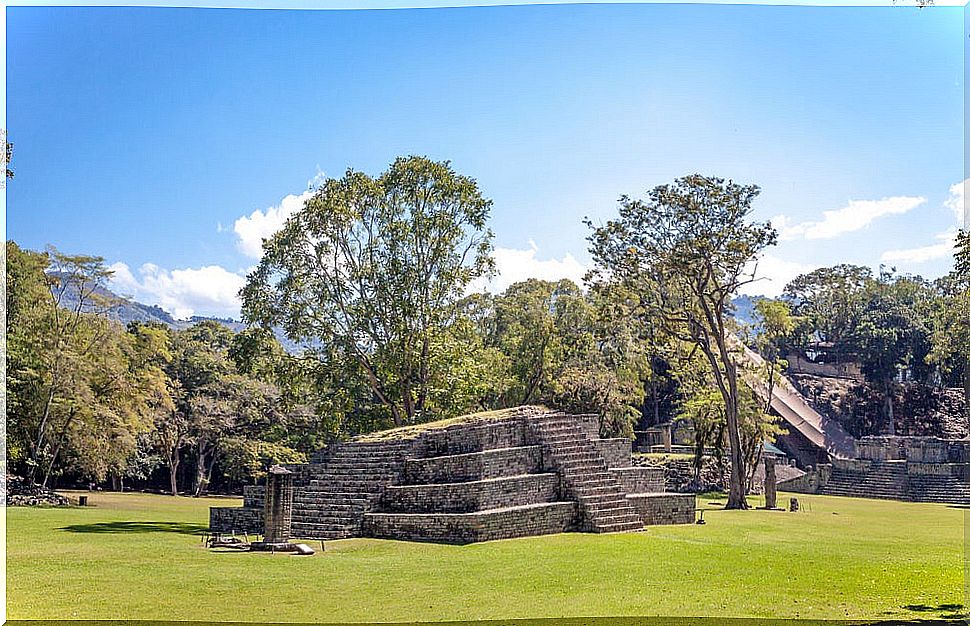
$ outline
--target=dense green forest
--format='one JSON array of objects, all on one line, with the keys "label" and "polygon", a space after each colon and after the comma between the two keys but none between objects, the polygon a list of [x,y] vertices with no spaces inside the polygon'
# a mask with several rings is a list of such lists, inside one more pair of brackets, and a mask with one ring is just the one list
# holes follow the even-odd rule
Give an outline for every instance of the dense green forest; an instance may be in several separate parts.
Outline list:
[{"label": "dense green forest", "polygon": [[[104,314],[117,304],[104,287],[111,274],[100,257],[25,250],[6,242],[8,470],[41,483],[97,483],[195,494],[232,489],[260,479],[270,464],[300,462],[329,442],[370,431],[520,404],[538,404],[600,415],[603,434],[631,435],[634,426],[681,419],[689,423],[701,448],[727,441],[738,490],[763,446],[778,430],[762,399],[744,382],[753,376],[770,386],[785,367],[787,355],[822,344],[857,359],[866,378],[885,398],[877,429],[892,433],[894,422],[893,389],[903,379],[922,386],[970,388],[970,238],[961,233],[953,272],[935,281],[845,265],[817,270],[793,279],[780,299],[756,301],[751,325],[732,319],[732,300],[751,280],[751,260],[778,238],[772,227],[748,219],[758,188],[695,175],[652,189],[644,200],[621,199],[617,220],[590,227],[590,248],[595,264],[584,285],[527,279],[495,295],[472,288],[492,272],[489,208],[474,180],[454,172],[448,164],[408,156],[375,178],[353,171],[329,181],[264,246],[264,256],[241,292],[246,329],[238,333],[211,319],[180,330],[157,323],[118,323]],[[739,337],[766,357],[764,369],[746,374],[734,337]],[[282,332],[300,350],[285,350],[273,333]],[[731,496],[743,508],[743,490]]]}]

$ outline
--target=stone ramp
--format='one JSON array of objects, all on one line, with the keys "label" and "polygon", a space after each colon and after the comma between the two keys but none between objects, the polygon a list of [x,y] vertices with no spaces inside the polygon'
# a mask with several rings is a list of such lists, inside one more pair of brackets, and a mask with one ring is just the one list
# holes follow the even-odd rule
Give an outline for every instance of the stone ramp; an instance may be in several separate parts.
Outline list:
[{"label": "stone ramp", "polygon": [[[856,454],[856,441],[842,426],[837,420],[826,417],[814,410],[786,377],[780,376],[773,389],[770,406],[782,419],[786,425],[794,429],[811,444],[835,458],[853,458]],[[750,364],[762,368],[766,366],[764,360],[760,355],[738,341],[741,346],[743,359]],[[765,386],[750,375],[746,376],[742,373],[746,380],[762,398],[768,394]]]}]

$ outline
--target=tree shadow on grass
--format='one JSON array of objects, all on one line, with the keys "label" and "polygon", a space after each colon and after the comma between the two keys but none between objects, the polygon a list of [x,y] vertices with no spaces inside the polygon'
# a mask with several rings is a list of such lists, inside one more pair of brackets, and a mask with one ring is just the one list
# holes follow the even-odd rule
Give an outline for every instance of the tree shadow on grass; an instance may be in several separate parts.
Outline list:
[{"label": "tree shadow on grass", "polygon": [[134,522],[119,521],[111,522],[71,525],[57,529],[69,532],[80,533],[110,534],[114,533],[121,534],[133,534],[165,532],[192,535],[200,535],[208,531],[208,527],[204,525],[178,522],[158,522],[154,521]]},{"label": "tree shadow on grass", "polygon": [[936,619],[959,620],[965,620],[970,617],[970,613],[964,611],[965,606],[958,603],[945,603],[934,606],[923,604],[912,604],[903,606],[904,609],[915,612],[926,613],[935,613]]}]

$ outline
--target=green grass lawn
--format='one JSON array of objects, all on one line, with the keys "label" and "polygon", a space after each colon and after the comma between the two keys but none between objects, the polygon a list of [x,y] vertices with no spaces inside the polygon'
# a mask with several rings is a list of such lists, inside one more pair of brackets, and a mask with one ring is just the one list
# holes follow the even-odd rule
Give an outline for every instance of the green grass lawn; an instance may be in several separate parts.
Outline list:
[{"label": "green grass lawn", "polygon": [[91,494],[89,508],[7,508],[7,610],[9,619],[136,619],[252,621],[397,621],[643,615],[871,619],[959,617],[963,612],[964,511],[949,506],[799,495],[803,512],[722,511],[710,496],[697,501],[712,509],[705,513],[706,525],[651,527],[643,533],[608,535],[569,534],[455,546],[358,539],[327,542],[326,551],[310,557],[259,553],[218,553],[204,549],[199,536],[207,524],[207,507],[239,500],[175,498],[148,494]]}]

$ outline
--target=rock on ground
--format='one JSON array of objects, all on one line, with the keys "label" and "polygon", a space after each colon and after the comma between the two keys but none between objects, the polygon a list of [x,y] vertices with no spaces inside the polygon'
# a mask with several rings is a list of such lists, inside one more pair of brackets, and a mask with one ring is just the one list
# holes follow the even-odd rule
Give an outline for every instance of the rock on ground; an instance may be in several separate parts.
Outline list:
[{"label": "rock on ground", "polygon": [[14,475],[7,475],[6,480],[6,506],[66,506],[71,503],[68,498],[40,485],[29,482],[25,479]]}]

